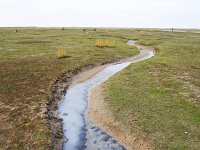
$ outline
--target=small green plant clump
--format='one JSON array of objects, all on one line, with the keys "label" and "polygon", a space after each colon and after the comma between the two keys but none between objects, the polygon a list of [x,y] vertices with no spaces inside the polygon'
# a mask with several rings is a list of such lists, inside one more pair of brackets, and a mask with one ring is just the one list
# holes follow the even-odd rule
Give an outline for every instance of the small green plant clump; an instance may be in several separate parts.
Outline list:
[{"label": "small green plant clump", "polygon": [[114,40],[106,39],[97,39],[95,43],[96,48],[97,47],[102,47],[100,48],[107,47],[115,47],[115,41]]},{"label": "small green plant clump", "polygon": [[68,57],[67,49],[65,48],[60,48],[58,51],[58,58],[64,58]]}]

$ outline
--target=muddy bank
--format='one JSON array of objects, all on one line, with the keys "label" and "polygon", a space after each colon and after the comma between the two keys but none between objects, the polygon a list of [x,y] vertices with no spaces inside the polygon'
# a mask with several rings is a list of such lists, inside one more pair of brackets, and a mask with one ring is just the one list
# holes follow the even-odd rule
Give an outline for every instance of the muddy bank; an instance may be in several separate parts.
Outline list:
[{"label": "muddy bank", "polygon": [[62,129],[62,120],[57,117],[58,104],[62,99],[66,93],[66,92],[70,85],[87,80],[106,67],[106,64],[112,63],[115,61],[107,61],[109,62],[95,64],[86,66],[82,68],[73,70],[74,71],[69,71],[58,78],[57,79],[54,83],[52,87],[52,91],[50,95],[49,96],[49,102],[47,105],[47,110],[46,114],[48,115],[48,120],[49,124],[52,134],[52,149],[57,150],[58,150],[62,148],[62,143],[68,139],[63,138],[65,137],[64,136]]}]

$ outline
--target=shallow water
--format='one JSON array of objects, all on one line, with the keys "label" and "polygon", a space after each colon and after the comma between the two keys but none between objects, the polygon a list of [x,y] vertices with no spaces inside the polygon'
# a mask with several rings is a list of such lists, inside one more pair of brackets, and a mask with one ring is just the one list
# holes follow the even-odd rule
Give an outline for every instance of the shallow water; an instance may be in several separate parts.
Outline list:
[{"label": "shallow water", "polygon": [[[141,51],[148,51],[148,56],[146,56],[133,62],[116,63],[107,67],[102,71],[90,79],[82,83],[71,86],[68,90],[67,93],[59,105],[58,113],[58,117],[63,119],[62,125],[64,134],[66,138],[66,142],[63,145],[63,150],[81,150],[85,149],[90,150],[124,150],[125,148],[119,144],[119,143],[97,126],[93,124],[86,123],[85,118],[85,113],[87,109],[88,101],[88,94],[90,89],[97,85],[102,83],[115,74],[126,67],[130,64],[146,59],[150,58],[154,55],[152,51],[142,49]],[[129,41],[129,42],[134,44],[133,42]]]},{"label": "shallow water", "polygon": [[87,137],[86,146],[85,150],[125,150],[125,148],[121,145],[113,138],[104,131],[98,127],[94,124],[88,123],[87,126],[87,132],[86,139]]}]

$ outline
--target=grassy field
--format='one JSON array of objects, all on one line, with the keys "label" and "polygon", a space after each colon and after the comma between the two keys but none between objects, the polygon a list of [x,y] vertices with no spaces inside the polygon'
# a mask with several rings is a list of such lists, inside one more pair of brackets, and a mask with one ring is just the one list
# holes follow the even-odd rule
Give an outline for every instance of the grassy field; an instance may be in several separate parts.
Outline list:
[{"label": "grassy field", "polygon": [[[110,103],[110,107],[114,114],[115,119],[123,123],[130,131],[135,136],[151,139],[156,149],[200,149],[200,53],[200,34],[189,30],[185,33],[175,33],[156,30],[144,30],[140,31],[128,29],[102,29],[95,31],[92,29],[71,29],[23,28],[19,28],[17,33],[14,28],[0,28],[0,130],[0,149],[47,149],[51,144],[51,136],[47,121],[42,115],[48,102],[48,96],[51,91],[52,85],[57,78],[66,72],[82,68],[87,65],[111,61],[136,54],[137,50],[134,48],[126,45],[127,39],[137,39],[139,43],[153,47],[158,51],[157,55],[152,59],[132,65],[127,68],[113,77],[106,83],[107,97]],[[105,47],[101,48],[95,46],[95,42],[100,39],[115,40],[115,45],[113,48]],[[68,57],[59,59],[57,53],[59,49],[66,49]],[[200,32],[196,29],[195,32]]]},{"label": "grassy field", "polygon": [[137,39],[140,44],[146,45],[155,48],[157,52],[158,52],[154,58],[131,65],[106,82],[107,100],[116,120],[121,122],[130,132],[134,137],[147,138],[151,140],[155,149],[164,150],[168,149],[173,150],[200,150],[200,33],[193,33],[189,31],[185,33],[178,33],[146,30],[141,32],[132,31],[125,31],[123,36],[132,39]]},{"label": "grassy field", "polygon": [[[136,54],[138,51],[134,47],[127,46],[125,38],[112,37],[112,34],[120,35],[117,30],[101,30],[95,31],[92,29],[86,29],[86,32],[81,29],[64,29],[66,30],[51,28],[18,28],[17,33],[15,28],[0,28],[0,149],[18,150],[27,149],[48,149],[51,145],[51,134],[49,129],[47,119],[42,115],[46,108],[46,103],[48,103],[48,96],[51,91],[52,85],[57,78],[66,72],[75,70],[91,64],[113,61],[122,58]],[[115,47],[113,48],[106,47],[102,48],[96,47],[95,43],[97,39],[110,39],[115,41]],[[66,49],[68,57],[59,59],[57,53],[59,49]]]}]

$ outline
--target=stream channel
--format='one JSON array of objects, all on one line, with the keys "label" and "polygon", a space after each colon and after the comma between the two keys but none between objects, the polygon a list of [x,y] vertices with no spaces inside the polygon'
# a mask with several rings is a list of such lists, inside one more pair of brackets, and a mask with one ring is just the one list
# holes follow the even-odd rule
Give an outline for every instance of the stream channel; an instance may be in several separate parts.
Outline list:
[{"label": "stream channel", "polygon": [[[67,91],[66,94],[59,104],[58,117],[63,119],[62,126],[66,141],[63,144],[63,150],[125,150],[125,148],[117,142],[114,138],[109,135],[102,129],[96,125],[88,122],[86,117],[87,109],[89,98],[89,91],[94,87],[104,82],[112,76],[126,67],[131,64],[140,61],[153,57],[154,55],[153,51],[144,48],[140,46],[138,49],[140,50],[140,54],[142,53],[146,54],[141,57],[137,58],[132,61],[124,61],[116,63],[111,64],[104,69],[100,72],[88,80],[74,85],[71,85]],[[129,40],[127,44],[135,46],[135,41]]]}]

